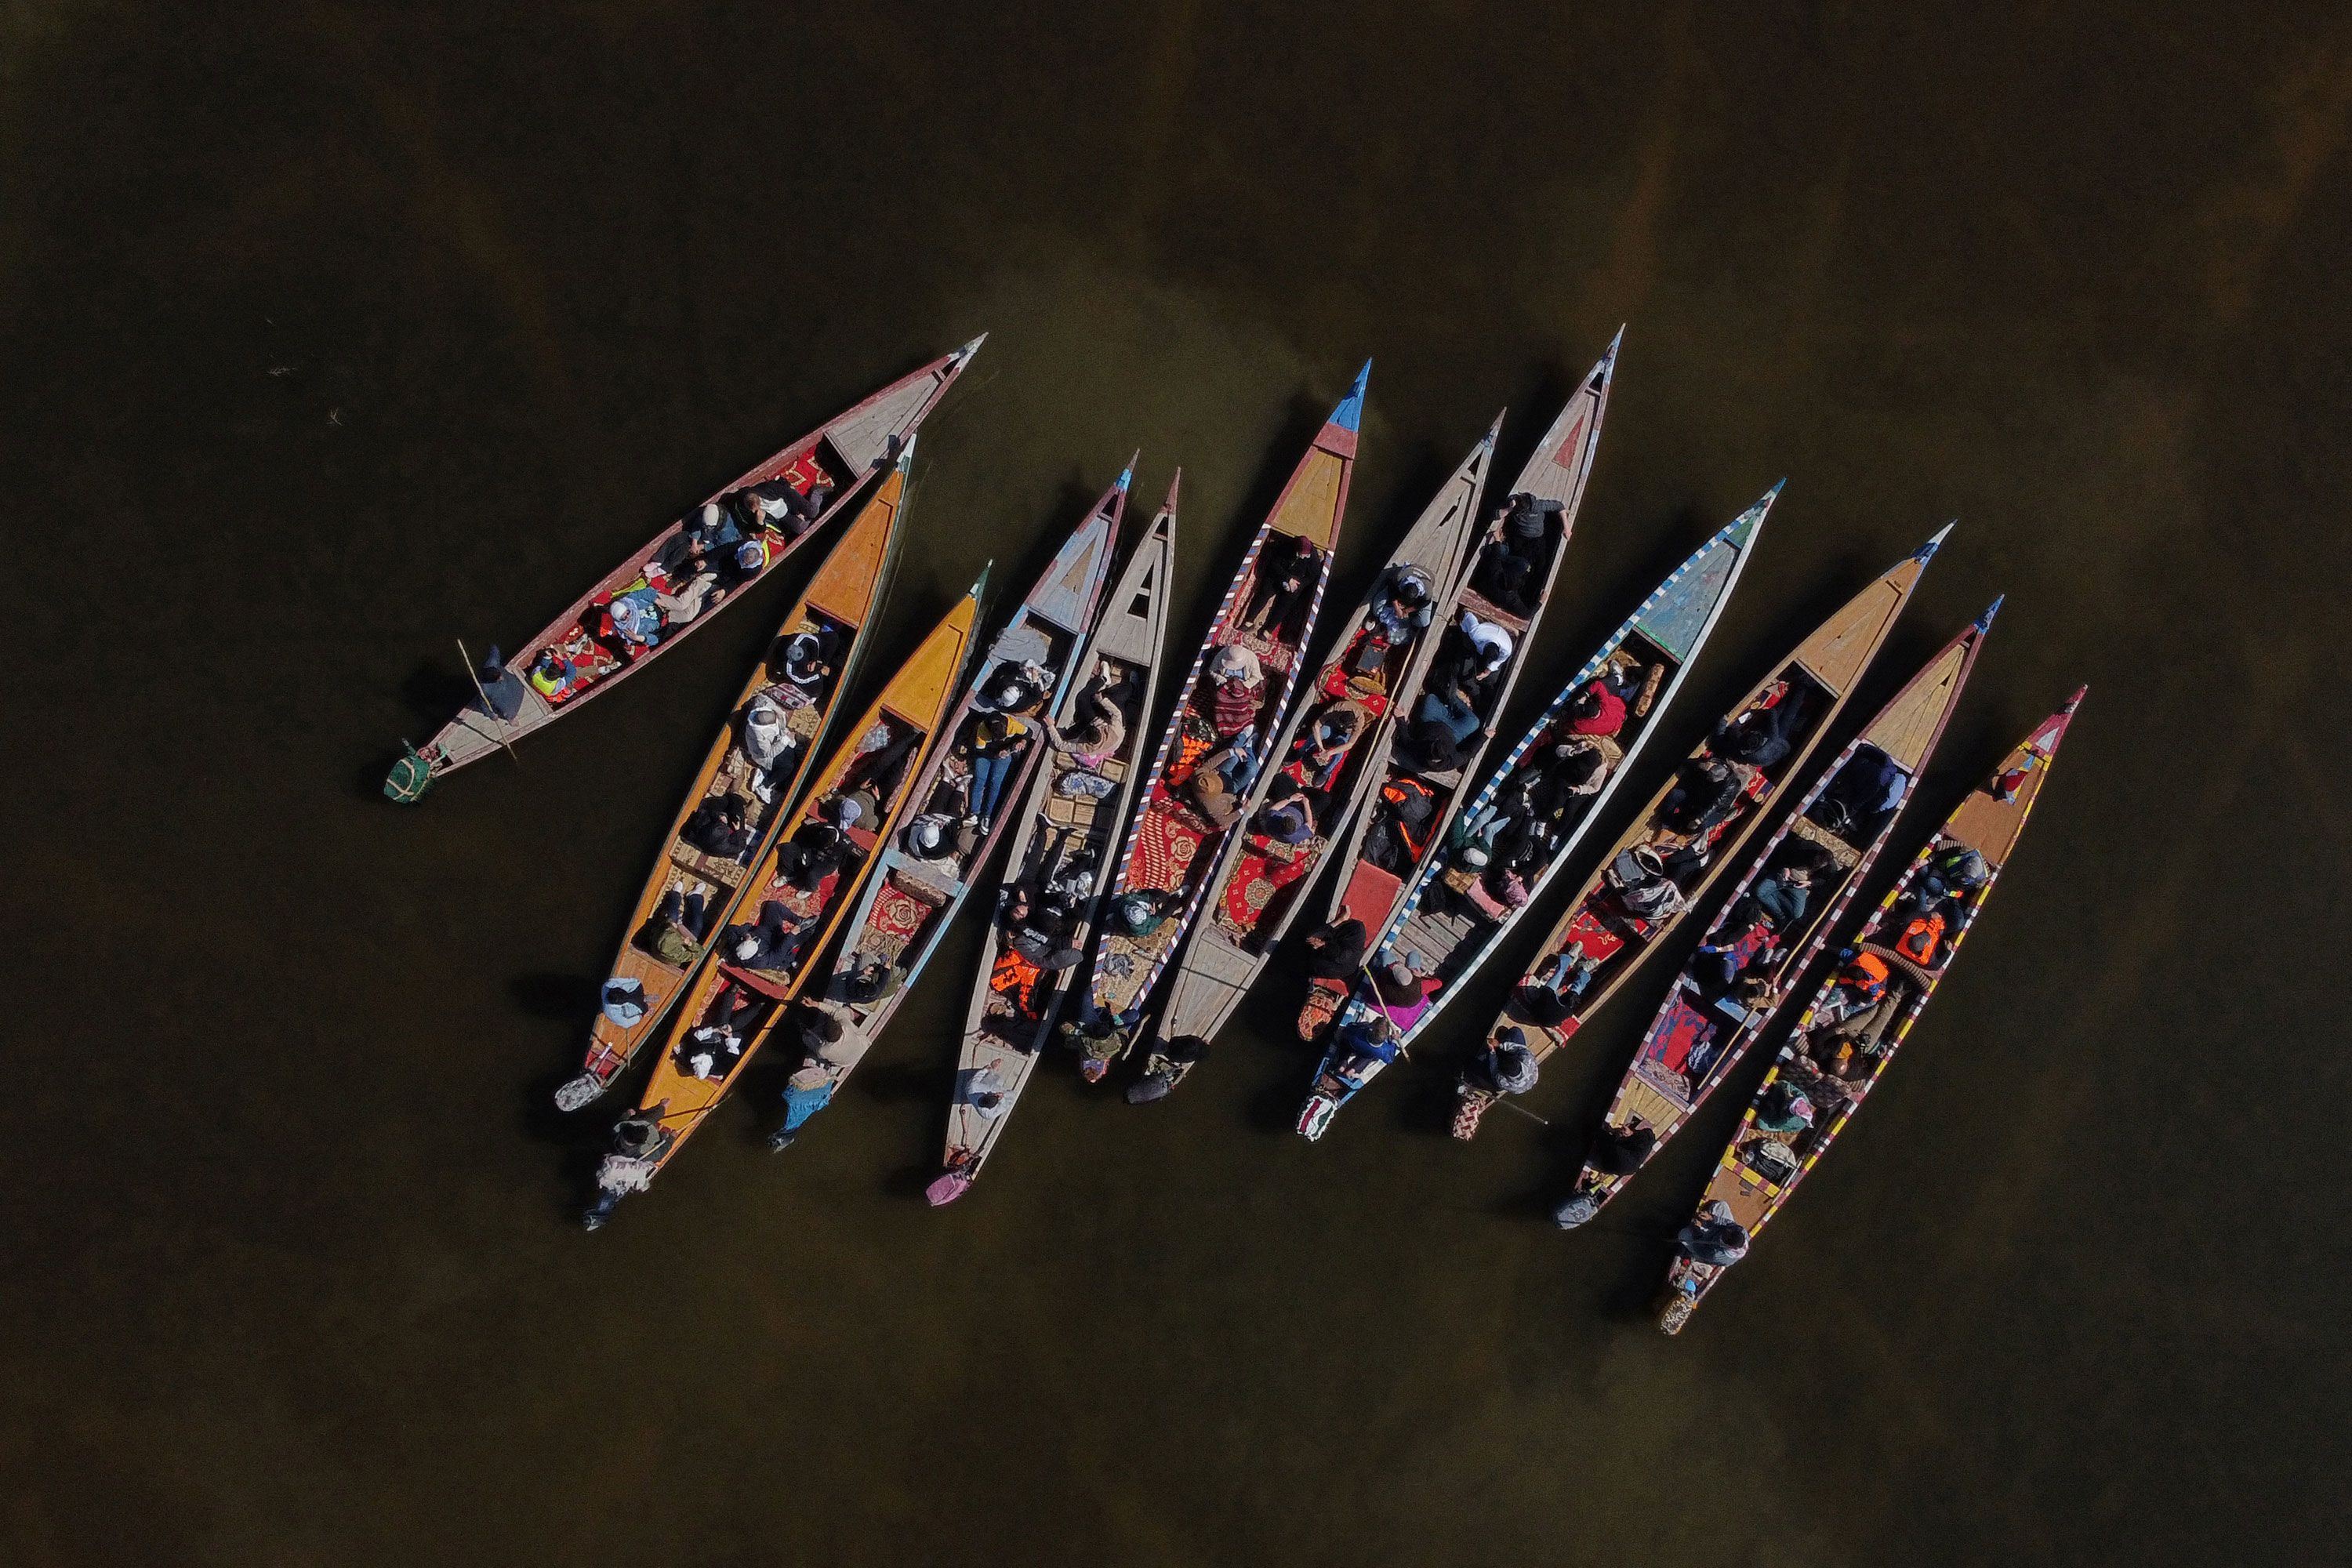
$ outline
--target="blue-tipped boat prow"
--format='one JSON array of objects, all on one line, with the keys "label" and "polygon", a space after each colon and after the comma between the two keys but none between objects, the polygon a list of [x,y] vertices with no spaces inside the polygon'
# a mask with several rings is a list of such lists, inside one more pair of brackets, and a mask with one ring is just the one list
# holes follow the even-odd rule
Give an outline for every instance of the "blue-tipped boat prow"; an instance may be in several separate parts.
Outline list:
[{"label": "blue-tipped boat prow", "polygon": [[1975,621],[1974,629],[1980,636],[1987,633],[2005,601],[2005,595],[1998,595]]},{"label": "blue-tipped boat prow", "polygon": [[1369,358],[1358,373],[1349,393],[1337,406],[1328,422],[1353,432],[1359,431],[1371,362]]},{"label": "blue-tipped boat prow", "polygon": [[1917,551],[1913,558],[1923,564],[1929,563],[1957,524],[1956,520],[1947,524],[1933,536]]}]

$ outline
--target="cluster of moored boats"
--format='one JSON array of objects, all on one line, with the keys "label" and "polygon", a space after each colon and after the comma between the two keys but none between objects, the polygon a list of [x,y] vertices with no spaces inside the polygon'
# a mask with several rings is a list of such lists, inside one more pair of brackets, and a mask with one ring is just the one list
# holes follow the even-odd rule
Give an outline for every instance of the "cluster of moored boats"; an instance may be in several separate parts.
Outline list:
[{"label": "cluster of moored boats", "polygon": [[[509,659],[491,649],[467,708],[394,766],[385,792],[402,802],[617,684],[804,546],[826,551],[716,734],[638,897],[564,1110],[593,1103],[641,1057],[651,1068],[598,1173],[591,1229],[673,1160],[766,1046],[788,1053],[772,1147],[787,1147],[837,1094],[992,867],[991,927],[965,1017],[935,1205],[960,1197],[981,1174],[1041,1056],[1065,1044],[1089,1081],[1130,1060],[1129,1101],[1159,1100],[1182,1083],[1302,915],[1312,915],[1297,1033],[1321,1051],[1297,1126],[1310,1140],[1416,1043],[1571,864],[1675,699],[1737,586],[1780,489],[1778,484],[1678,565],[1565,681],[1536,722],[1487,765],[1570,537],[1607,408],[1618,343],[1584,377],[1496,503],[1487,503],[1499,416],[1443,483],[1344,620],[1323,612],[1357,449],[1370,364],[1315,437],[1248,543],[1157,732],[1181,471],[1122,557],[1132,458],[1006,616],[988,618],[985,572],[854,716],[844,714],[904,539],[916,431],[982,346],[978,339],[853,407],[688,511]],[[1951,814],[1807,990],[1960,700],[2000,601],[1940,648],[1823,768],[1806,768],[1876,658],[1949,528],[1874,580],[1773,664],[1596,857],[1459,1078],[1454,1134],[1472,1138],[1490,1108],[1532,1090],[1543,1066],[1717,889],[1728,889],[1660,1006],[1555,1219],[1581,1226],[1634,1176],[1784,1014],[1796,1019],[1678,1242],[1662,1313],[1671,1333],[1790,1195],[1867,1097],[1941,979],[2012,851],[2082,692],[2036,727]]]}]

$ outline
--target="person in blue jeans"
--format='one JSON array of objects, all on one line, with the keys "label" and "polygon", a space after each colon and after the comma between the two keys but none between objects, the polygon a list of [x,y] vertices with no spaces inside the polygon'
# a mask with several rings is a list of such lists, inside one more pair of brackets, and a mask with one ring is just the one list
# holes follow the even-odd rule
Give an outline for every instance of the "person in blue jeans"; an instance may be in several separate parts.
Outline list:
[{"label": "person in blue jeans", "polygon": [[967,823],[982,827],[992,823],[1006,785],[1033,739],[1034,721],[1012,713],[987,716],[976,723],[967,748],[972,772],[968,797]]}]

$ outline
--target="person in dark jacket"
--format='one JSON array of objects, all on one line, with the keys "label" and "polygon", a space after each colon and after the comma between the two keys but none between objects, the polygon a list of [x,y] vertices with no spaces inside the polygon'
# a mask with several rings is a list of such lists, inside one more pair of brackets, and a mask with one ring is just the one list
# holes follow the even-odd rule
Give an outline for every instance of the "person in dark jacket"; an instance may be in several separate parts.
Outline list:
[{"label": "person in dark jacket", "polygon": [[1363,968],[1369,937],[1363,921],[1349,916],[1310,933],[1307,938],[1307,973],[1310,979],[1352,981]]}]

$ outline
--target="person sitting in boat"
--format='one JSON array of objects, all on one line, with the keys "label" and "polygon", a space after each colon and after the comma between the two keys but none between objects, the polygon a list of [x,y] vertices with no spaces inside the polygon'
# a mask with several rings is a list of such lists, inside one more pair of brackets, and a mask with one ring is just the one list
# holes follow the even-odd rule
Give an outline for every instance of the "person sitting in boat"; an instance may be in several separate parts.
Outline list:
[{"label": "person sitting in boat", "polygon": [[1433,773],[1456,772],[1465,764],[1466,753],[1455,739],[1451,726],[1439,719],[1413,720],[1400,726],[1394,752],[1409,765]]},{"label": "person sitting in boat", "polygon": [[730,961],[742,968],[778,973],[790,971],[814,921],[798,916],[782,901],[769,900],[761,902],[755,921],[729,926],[721,932],[721,945]]},{"label": "person sitting in boat", "polygon": [[1628,710],[1625,699],[1600,679],[1589,683],[1571,700],[1561,724],[1568,735],[1585,737],[1614,737],[1622,731],[1627,720]]},{"label": "person sitting in boat", "polygon": [[1286,548],[1280,537],[1269,539],[1255,575],[1255,589],[1243,624],[1245,628],[1277,643],[1289,644],[1297,637],[1296,623],[1321,576],[1322,553],[1307,538],[1293,536]]},{"label": "person sitting in boat", "polygon": [[1945,933],[1958,924],[1967,898],[1990,882],[1993,872],[1980,853],[1963,845],[1953,844],[1937,851],[1913,879],[1892,910],[1889,924],[1905,935],[1895,944],[1905,956],[1925,967],[1932,967]]},{"label": "person sitting in boat", "polygon": [[1764,1131],[1784,1137],[1798,1135],[1811,1131],[1818,1110],[1807,1095],[1786,1079],[1777,1079],[1756,1110],[1756,1127]]},{"label": "person sitting in boat", "polygon": [[979,716],[955,753],[970,762],[971,774],[965,825],[984,831],[992,822],[1006,785],[1039,731],[1036,722],[1010,710]]},{"label": "person sitting in boat", "polygon": [[1125,694],[1126,679],[1119,667],[1108,659],[1097,661],[1093,678],[1074,705],[1073,725],[1066,730],[1049,721],[1045,726],[1051,743],[1089,770],[1097,770],[1123,746],[1128,731],[1120,700]]},{"label": "person sitting in boat", "polygon": [[1134,889],[1112,900],[1105,914],[1111,931],[1136,941],[1146,940],[1159,933],[1181,907],[1181,900],[1172,892],[1150,889]]},{"label": "person sitting in boat", "polygon": [[1524,618],[1534,614],[1546,584],[1546,566],[1553,551],[1549,536],[1566,508],[1557,500],[1539,500],[1522,491],[1509,498],[1503,513],[1498,537],[1483,547],[1473,574],[1474,586],[1492,603],[1507,612]]},{"label": "person sitting in boat", "polygon": [[1273,798],[1258,812],[1255,829],[1267,842],[1294,847],[1310,843],[1318,828],[1308,795],[1286,778],[1277,782],[1276,792],[1289,784],[1287,793],[1278,793],[1278,798]]},{"label": "person sitting in boat", "polygon": [[1657,1140],[1655,1131],[1637,1117],[1632,1117],[1622,1127],[1605,1125],[1592,1147],[1588,1152],[1587,1163],[1601,1174],[1622,1178],[1637,1173],[1654,1149]]},{"label": "person sitting in boat", "polygon": [[1668,873],[1659,853],[1650,846],[1641,845],[1620,853],[1603,874],[1602,884],[1621,909],[1629,916],[1654,926],[1678,914],[1685,901],[1682,887]]},{"label": "person sitting in boat", "polygon": [[929,812],[914,816],[900,832],[900,842],[907,853],[919,862],[934,863],[951,858],[957,850],[953,819],[941,812]]},{"label": "person sitting in boat", "polygon": [[1193,804],[1212,828],[1223,829],[1240,816],[1260,769],[1255,753],[1256,732],[1245,729],[1233,735],[1227,744],[1203,757],[1186,785]]},{"label": "person sitting in boat", "polygon": [[1759,770],[1769,769],[1789,757],[1810,703],[1805,690],[1788,680],[1776,682],[1756,706],[1720,728],[1710,742],[1710,750],[1724,758]]},{"label": "person sitting in boat", "polygon": [[1352,982],[1362,969],[1367,950],[1368,933],[1363,921],[1349,915],[1309,933],[1306,940],[1307,950],[1306,973],[1310,981]]},{"label": "person sitting in boat", "polygon": [[1755,767],[1705,752],[1683,763],[1676,784],[1661,803],[1657,820],[1677,833],[1696,837],[1727,821],[1736,812],[1757,775]]},{"label": "person sitting in boat", "polygon": [[1052,685],[1052,677],[1034,661],[1024,660],[1019,663],[1000,665],[984,687],[974,694],[973,706],[977,711],[1024,715],[1035,713]]},{"label": "person sitting in boat", "polygon": [[772,553],[763,535],[742,540],[716,557],[715,567],[720,586],[731,592],[757,579],[771,563]]},{"label": "person sitting in boat", "polygon": [[1534,1089],[1539,1079],[1539,1066],[1523,1031],[1514,1026],[1500,1029],[1465,1071],[1465,1078],[1487,1092],[1498,1095],[1523,1095]]},{"label": "person sitting in boat", "polygon": [[841,999],[861,1005],[871,1005],[894,994],[905,980],[904,972],[881,954],[861,952],[852,954],[849,965],[836,984]]},{"label": "person sitting in boat", "polygon": [[1738,1223],[1729,1204],[1720,1199],[1709,1203],[1701,1215],[1682,1229],[1676,1237],[1675,1251],[1677,1256],[1696,1264],[1718,1268],[1727,1267],[1745,1257],[1750,1239],[1748,1230]]},{"label": "person sitting in boat", "polygon": [[1806,816],[1832,833],[1856,845],[1866,845],[1901,805],[1909,786],[1909,775],[1877,746],[1860,745],[1808,807]]},{"label": "person sitting in boat", "polygon": [[1426,569],[1413,563],[1389,568],[1373,593],[1368,624],[1389,647],[1400,646],[1433,623],[1434,612],[1433,580]]},{"label": "person sitting in boat", "polygon": [[1402,1049],[1396,1027],[1386,1018],[1376,1015],[1358,1017],[1341,1026],[1334,1037],[1332,1074],[1350,1089],[1360,1088],[1373,1072],[1392,1063]]},{"label": "person sitting in boat", "polygon": [[1222,741],[1251,730],[1255,724],[1266,696],[1261,663],[1255,651],[1235,643],[1223,647],[1212,660],[1209,672],[1212,683],[1210,721],[1215,737]]},{"label": "person sitting in boat", "polygon": [[742,487],[727,494],[723,499],[747,532],[766,527],[779,532],[788,541],[795,541],[817,523],[829,503],[834,490],[822,482],[812,484],[804,494],[787,479],[779,479]]},{"label": "person sitting in boat", "polygon": [[710,915],[704,891],[674,886],[665,892],[650,919],[637,935],[637,945],[673,968],[689,968],[699,961]]},{"label": "person sitting in boat", "polygon": [[480,700],[487,704],[487,711],[502,722],[511,722],[520,711],[526,690],[524,680],[507,667],[500,648],[494,643],[476,672]]},{"label": "person sitting in boat", "polygon": [[541,651],[529,671],[529,685],[551,707],[561,706],[572,695],[581,680],[580,666],[558,647],[548,647]]},{"label": "person sitting in boat", "polygon": [[865,790],[877,802],[891,799],[898,793],[905,773],[922,737],[920,731],[910,729],[899,731],[886,719],[873,724],[859,741],[858,749],[835,783],[835,794],[845,796]]},{"label": "person sitting in boat", "polygon": [[666,628],[674,628],[692,622],[707,608],[714,607],[727,597],[727,590],[720,585],[719,574],[715,570],[701,570],[684,581],[684,585],[674,592],[656,592],[653,602]]},{"label": "person sitting in boat", "polygon": [[1370,826],[1363,838],[1362,855],[1366,861],[1400,878],[1410,875],[1428,845],[1436,807],[1434,794],[1427,784],[1408,774],[1395,777],[1381,786]]},{"label": "person sitting in boat", "polygon": [[1076,920],[1087,910],[1096,889],[1095,853],[1082,843],[1043,881],[1043,902],[1047,909],[1064,921]]},{"label": "person sitting in boat", "polygon": [[1514,1003],[1525,1017],[1542,1027],[1554,1028],[1573,1016],[1598,970],[1598,962],[1586,953],[1573,938],[1515,993]]},{"label": "person sitting in boat", "polygon": [[678,1046],[678,1065],[692,1076],[706,1080],[722,1079],[739,1060],[763,1004],[753,993],[730,982],[716,991],[699,1023],[688,1031]]},{"label": "person sitting in boat", "polygon": [[1366,711],[1355,702],[1343,700],[1331,703],[1308,724],[1296,741],[1283,771],[1308,791],[1327,792],[1365,724]]},{"label": "person sitting in boat", "polygon": [[765,804],[773,804],[778,781],[792,777],[800,755],[800,742],[789,727],[787,710],[777,698],[764,689],[755,695],[746,709],[742,744],[744,754],[755,771],[750,785]]},{"label": "person sitting in boat", "polygon": [[779,700],[788,707],[809,707],[820,701],[835,670],[834,659],[838,650],[838,639],[829,628],[797,633],[786,640],[779,664]]},{"label": "person sitting in boat", "polygon": [[1456,745],[1465,744],[1480,731],[1499,683],[1498,675],[1512,646],[1507,633],[1465,612],[1457,624],[1449,628],[1424,683],[1423,698],[1415,711],[1416,722],[1443,724]]},{"label": "person sitting in boat", "polygon": [[1518,864],[1508,860],[1488,866],[1464,891],[1463,897],[1471,909],[1484,918],[1499,923],[1528,903],[1531,892],[1525,873]]},{"label": "person sitting in boat", "polygon": [[624,1030],[634,1029],[646,1017],[649,1005],[649,999],[642,982],[634,977],[609,978],[600,993],[600,1006],[604,1017]]},{"label": "person sitting in boat", "polygon": [[1842,953],[1842,967],[1828,995],[1812,1009],[1811,1027],[1817,1029],[1833,1026],[1877,1005],[1885,994],[1893,973],[1885,961],[1874,953],[1850,948]]},{"label": "person sitting in boat", "polygon": [[1408,954],[1405,958],[1395,960],[1372,970],[1369,999],[1372,1006],[1402,1033],[1409,1031],[1433,1006],[1433,996],[1443,988],[1443,982],[1422,974],[1414,965],[1419,954]]},{"label": "person sitting in boat", "polygon": [[735,859],[749,851],[758,837],[748,819],[749,806],[741,795],[730,790],[706,796],[690,814],[680,836],[688,845],[705,854],[719,859]]}]

